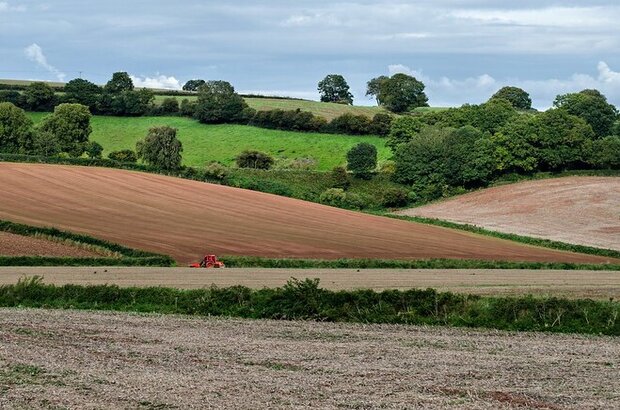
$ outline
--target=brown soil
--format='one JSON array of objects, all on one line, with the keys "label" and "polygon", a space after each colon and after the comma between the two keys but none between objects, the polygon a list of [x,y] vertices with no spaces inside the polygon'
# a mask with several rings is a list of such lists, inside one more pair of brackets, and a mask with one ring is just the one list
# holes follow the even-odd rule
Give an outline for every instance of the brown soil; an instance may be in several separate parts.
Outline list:
[{"label": "brown soil", "polygon": [[6,232],[0,232],[0,256],[41,256],[64,257],[98,257],[102,255],[94,251],[83,249],[63,243],[32,237],[18,235]]},{"label": "brown soil", "polygon": [[340,258],[440,258],[580,262],[603,262],[611,259],[587,255],[575,254],[528,246],[448,229],[379,217],[263,193],[151,174],[112,169],[32,164],[0,163],[0,218],[35,225],[45,225],[91,235],[132,247],[170,255],[182,263],[199,260],[206,251],[222,255],[252,255],[272,257]]},{"label": "brown soil", "polygon": [[0,408],[146,408],[150,409],[225,408],[251,409],[262,408],[372,408],[565,409],[608,409],[620,407],[620,338],[403,326],[205,319],[133,314],[34,310],[0,309]]},{"label": "brown soil", "polygon": [[42,276],[45,283],[59,285],[69,284],[86,285],[114,284],[124,287],[136,286],[143,287],[158,286],[187,289],[205,288],[213,285],[224,287],[240,285],[256,289],[266,287],[282,287],[292,276],[298,279],[319,278],[321,287],[333,290],[368,289],[379,290],[391,289],[434,288],[443,291],[484,295],[516,295],[531,294],[541,296],[553,296],[573,298],[620,299],[620,271],[564,271],[542,270],[496,270],[492,269],[476,270],[406,270],[306,269],[285,269],[235,268],[217,269],[108,267],[0,267],[0,285],[16,283],[22,277]]},{"label": "brown soil", "polygon": [[420,216],[471,224],[506,233],[512,233],[598,247],[620,250],[620,177],[564,177],[560,178],[525,182],[486,189],[434,204],[398,212],[403,215]]}]

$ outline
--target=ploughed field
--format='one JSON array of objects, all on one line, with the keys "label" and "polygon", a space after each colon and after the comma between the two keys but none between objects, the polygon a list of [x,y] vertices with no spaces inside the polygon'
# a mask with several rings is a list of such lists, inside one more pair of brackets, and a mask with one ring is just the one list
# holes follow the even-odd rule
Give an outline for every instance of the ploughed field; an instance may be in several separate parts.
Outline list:
[{"label": "ploughed field", "polygon": [[0,310],[0,408],[393,408],[464,408],[487,409],[518,408],[556,409],[588,409],[617,408],[620,401],[620,338],[607,337],[489,331],[432,327],[192,318],[137,314],[9,309]]},{"label": "ploughed field", "polygon": [[375,258],[398,259],[449,258],[495,260],[577,262],[593,263],[610,261],[610,258],[564,252],[529,246],[444,228],[369,215],[258,192],[151,174],[113,169],[35,164],[0,163],[0,219],[40,226],[49,226],[90,235],[135,248],[167,254],[182,263],[198,260],[207,252],[223,255],[248,255],[270,257],[313,258]]},{"label": "ploughed field", "polygon": [[5,232],[0,232],[0,256],[38,256],[61,257],[99,257],[103,254],[95,251],[74,246],[64,242],[59,242],[46,239],[27,236],[23,236]]},{"label": "ploughed field", "polygon": [[470,224],[498,231],[597,247],[620,250],[620,177],[564,177],[560,178],[524,182],[491,188],[475,192],[437,203],[397,212],[402,215],[429,217]]}]

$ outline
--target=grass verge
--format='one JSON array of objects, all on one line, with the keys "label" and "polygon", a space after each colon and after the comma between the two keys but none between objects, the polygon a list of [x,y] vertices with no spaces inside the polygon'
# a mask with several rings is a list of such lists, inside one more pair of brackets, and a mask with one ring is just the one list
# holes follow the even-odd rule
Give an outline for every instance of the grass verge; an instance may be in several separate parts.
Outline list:
[{"label": "grass verge", "polygon": [[457,259],[398,260],[376,259],[337,259],[333,260],[317,259],[268,258],[248,256],[223,256],[219,258],[229,267],[250,267],[304,269],[426,269],[521,269],[576,270],[620,270],[620,264],[585,264],[542,262],[494,261]]},{"label": "grass verge", "polygon": [[404,291],[392,290],[377,292],[370,290],[346,291],[331,291],[319,288],[319,279],[299,281],[292,278],[283,288],[253,290],[242,286],[190,290],[182,290],[167,288],[123,288],[108,285],[90,286],[65,285],[57,286],[43,284],[40,277],[21,280],[16,284],[0,287],[0,307],[13,307],[105,310],[212,316],[226,316],[257,319],[308,320],[342,322],[377,323],[478,327],[505,330],[620,335],[620,303],[612,301],[572,300],[553,298],[515,297],[485,297],[438,292],[432,289],[423,290],[413,289]]},{"label": "grass verge", "polygon": [[66,257],[20,256],[0,256],[0,266],[175,266],[174,260],[168,256],[130,248],[114,243],[84,235],[60,230],[55,228],[33,226],[0,220],[0,231],[2,231],[24,236],[42,237],[71,242],[104,250],[119,257],[84,258]]}]

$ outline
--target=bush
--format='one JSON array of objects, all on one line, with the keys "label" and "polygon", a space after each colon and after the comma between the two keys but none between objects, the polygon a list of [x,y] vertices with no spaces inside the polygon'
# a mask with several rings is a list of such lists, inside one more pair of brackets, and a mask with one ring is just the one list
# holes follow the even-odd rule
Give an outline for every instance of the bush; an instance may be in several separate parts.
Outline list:
[{"label": "bush", "polygon": [[52,111],[57,101],[57,99],[53,89],[47,84],[43,82],[34,82],[27,86],[24,92],[24,100],[26,108],[31,111]]},{"label": "bush", "polygon": [[382,205],[385,207],[401,207],[407,205],[409,201],[409,193],[407,190],[400,188],[387,188],[383,190],[382,199]]},{"label": "bush", "polygon": [[221,181],[225,179],[228,175],[229,171],[228,167],[218,162],[214,161],[206,165],[205,171],[205,179],[210,180],[214,180]]},{"label": "bush", "polygon": [[85,151],[88,157],[92,159],[97,159],[102,158],[103,147],[98,143],[93,141],[91,141],[86,144],[86,147]]},{"label": "bush", "polygon": [[245,168],[262,169],[267,170],[271,168],[274,163],[274,158],[268,155],[268,154],[257,151],[252,151],[246,150],[239,154],[236,158],[236,163],[239,168]]},{"label": "bush", "polygon": [[236,182],[236,186],[240,188],[263,192],[281,196],[292,197],[293,193],[290,187],[282,183],[275,181],[266,180],[248,179],[242,179]]},{"label": "bush", "polygon": [[250,125],[266,128],[295,131],[314,132],[321,130],[327,122],[321,117],[316,116],[309,112],[301,111],[300,109],[288,111],[277,109],[275,110],[256,111],[250,121]]},{"label": "bush", "polygon": [[383,136],[387,136],[390,132],[392,121],[392,116],[388,114],[382,113],[376,113],[373,118],[369,129],[369,133],[375,135]]},{"label": "bush", "polygon": [[23,109],[18,108],[13,104],[9,102],[4,102],[0,104],[0,152],[11,153],[26,153],[32,148],[33,136],[32,122]]},{"label": "bush", "polygon": [[119,151],[114,151],[109,153],[108,156],[109,159],[115,161],[129,163],[136,163],[138,158],[135,152],[131,150],[121,150]]},{"label": "bush", "polygon": [[320,203],[331,206],[338,207],[344,207],[347,199],[347,194],[343,189],[339,188],[331,188],[326,190],[321,194],[319,199]]},{"label": "bush", "polygon": [[88,107],[81,104],[69,104],[65,103],[55,107],[53,114],[46,116],[42,121],[39,127],[40,132],[48,132],[54,135],[58,139],[60,146],[62,152],[66,152],[73,157],[79,157],[84,153],[92,128],[90,124],[91,114]]},{"label": "bush", "polygon": [[349,113],[345,113],[335,118],[326,126],[326,130],[332,133],[355,135],[366,135],[372,133],[372,122],[366,115],[354,115]]},{"label": "bush", "polygon": [[180,115],[189,117],[193,117],[195,113],[197,104],[197,102],[188,100],[189,99],[183,99],[180,104],[179,111]]},{"label": "bush", "polygon": [[307,171],[316,169],[317,161],[312,158],[296,158],[294,159],[284,159],[277,161],[275,169],[284,170]]},{"label": "bush", "polygon": [[590,161],[592,165],[598,168],[616,169],[620,169],[620,136],[610,136],[599,140],[594,141]]},{"label": "bush", "polygon": [[347,168],[357,177],[364,178],[368,178],[377,165],[377,150],[374,145],[367,143],[359,143],[348,151],[347,156]]},{"label": "bush", "polygon": [[348,173],[344,167],[339,166],[332,169],[330,177],[330,183],[333,188],[339,188],[345,190],[349,188],[351,184],[351,179]]},{"label": "bush", "polygon": [[21,95],[18,91],[8,90],[0,90],[0,103],[4,102],[8,102],[13,104],[16,106],[21,106],[19,105],[23,103],[23,100]]},{"label": "bush", "polygon": [[166,98],[162,101],[161,106],[160,106],[158,111],[160,115],[177,115],[179,112],[179,105],[177,99],[175,98],[169,97],[171,98]]},{"label": "bush", "polygon": [[164,170],[178,170],[181,166],[182,158],[181,154],[183,150],[181,142],[176,138],[177,129],[165,126],[151,128],[147,136],[136,144],[136,148],[137,156],[144,159],[146,163]]}]

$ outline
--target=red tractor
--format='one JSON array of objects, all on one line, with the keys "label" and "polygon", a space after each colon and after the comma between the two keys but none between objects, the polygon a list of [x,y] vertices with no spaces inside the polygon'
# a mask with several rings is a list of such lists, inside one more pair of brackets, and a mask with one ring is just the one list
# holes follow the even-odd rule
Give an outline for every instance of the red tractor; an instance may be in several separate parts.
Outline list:
[{"label": "red tractor", "polygon": [[224,268],[225,266],[223,262],[218,260],[216,255],[205,255],[203,259],[200,263],[194,263],[190,265],[189,266],[189,267],[194,268]]}]

